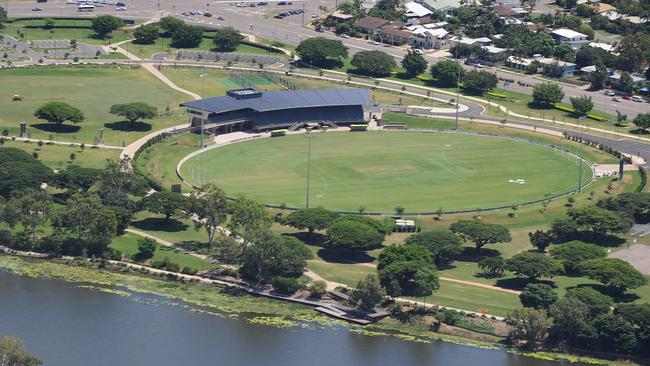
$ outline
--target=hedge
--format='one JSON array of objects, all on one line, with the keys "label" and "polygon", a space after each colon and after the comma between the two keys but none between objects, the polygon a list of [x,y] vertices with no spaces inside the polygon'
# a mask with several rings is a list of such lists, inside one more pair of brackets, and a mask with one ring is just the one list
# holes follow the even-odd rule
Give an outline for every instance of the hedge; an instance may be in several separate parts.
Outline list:
[{"label": "hedge", "polygon": [[638,170],[640,175],[641,181],[640,185],[636,187],[635,191],[637,192],[641,192],[644,191],[647,185],[647,174],[646,170],[642,167],[639,167]]},{"label": "hedge", "polygon": [[368,127],[368,125],[366,124],[351,124],[350,127],[351,131],[366,131]]},{"label": "hedge", "polygon": [[571,107],[566,106],[558,104],[554,105],[554,108],[559,110],[571,113],[575,113],[575,110]]},{"label": "hedge", "polygon": [[507,98],[507,95],[501,93],[491,92],[487,92],[487,95],[500,98]]},{"label": "hedge", "polygon": [[591,114],[587,114],[587,117],[594,120],[602,122],[606,122],[609,120],[606,118]]}]

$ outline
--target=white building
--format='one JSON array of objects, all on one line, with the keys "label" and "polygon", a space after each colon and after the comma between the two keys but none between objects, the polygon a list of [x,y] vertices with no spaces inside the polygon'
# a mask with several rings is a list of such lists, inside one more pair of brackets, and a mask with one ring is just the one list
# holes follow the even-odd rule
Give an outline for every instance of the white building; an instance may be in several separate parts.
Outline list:
[{"label": "white building", "polygon": [[442,28],[430,29],[424,27],[420,27],[413,30],[411,37],[409,37],[409,42],[412,46],[421,48],[426,49],[444,49],[448,47],[448,32]]},{"label": "white building", "polygon": [[411,19],[412,18],[421,18],[432,14],[432,11],[428,9],[421,4],[414,1],[411,1],[404,4],[405,9],[407,18]]},{"label": "white building", "polygon": [[562,43],[569,44],[572,48],[576,49],[580,49],[584,44],[589,43],[588,36],[584,34],[575,31],[567,28],[560,28],[562,29],[557,29],[551,32],[551,35],[555,38],[558,43]]}]

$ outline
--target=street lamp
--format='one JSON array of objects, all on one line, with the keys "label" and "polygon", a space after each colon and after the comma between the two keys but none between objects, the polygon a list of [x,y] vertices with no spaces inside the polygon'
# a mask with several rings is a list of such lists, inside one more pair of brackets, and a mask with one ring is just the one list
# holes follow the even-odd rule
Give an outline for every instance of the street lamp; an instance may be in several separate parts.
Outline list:
[{"label": "street lamp", "polygon": [[459,129],[459,107],[460,89],[461,71],[462,67],[460,63],[459,56],[459,49],[460,43],[462,39],[463,33],[463,28],[460,28],[458,34],[457,39],[457,43],[455,48],[456,58],[456,62],[458,63],[457,82],[456,101],[455,124],[455,130],[458,131]]},{"label": "street lamp", "polygon": [[201,128],[200,135],[201,133],[200,144],[200,148],[203,148],[204,144],[204,130],[205,110],[204,86],[204,80],[206,79],[204,78],[208,76],[207,72],[199,75],[201,79],[201,101],[202,105],[201,124]]},{"label": "street lamp", "polygon": [[308,142],[307,168],[306,189],[306,208],[309,208],[310,190],[310,181],[311,159],[311,147],[313,136],[311,132],[311,128],[307,126],[306,135]]}]

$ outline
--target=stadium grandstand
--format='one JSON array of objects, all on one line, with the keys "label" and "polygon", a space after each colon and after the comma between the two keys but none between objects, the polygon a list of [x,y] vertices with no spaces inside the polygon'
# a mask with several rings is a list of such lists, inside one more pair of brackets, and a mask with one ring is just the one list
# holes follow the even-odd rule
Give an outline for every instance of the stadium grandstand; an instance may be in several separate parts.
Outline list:
[{"label": "stadium grandstand", "polygon": [[322,125],[346,125],[363,122],[369,120],[369,114],[366,110],[370,103],[370,97],[368,89],[330,89],[275,91],[262,91],[252,88],[246,88],[226,91],[226,95],[181,103],[186,109],[193,127],[199,127],[203,121],[203,127],[206,132],[217,134],[227,133],[235,131],[256,131],[283,128],[295,129],[304,125],[316,123]]}]

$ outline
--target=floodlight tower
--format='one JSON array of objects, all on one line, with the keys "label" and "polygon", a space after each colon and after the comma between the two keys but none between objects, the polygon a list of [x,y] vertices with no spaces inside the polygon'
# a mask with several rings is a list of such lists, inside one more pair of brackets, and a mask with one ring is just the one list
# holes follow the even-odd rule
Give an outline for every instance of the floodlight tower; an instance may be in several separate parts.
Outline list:
[{"label": "floodlight tower", "polygon": [[307,126],[306,132],[306,136],[308,140],[308,144],[307,167],[306,190],[306,208],[309,208],[310,192],[310,181],[311,159],[311,147],[313,136],[311,132],[311,128]]},{"label": "floodlight tower", "polygon": [[200,148],[203,148],[204,144],[204,129],[203,131],[205,116],[205,112],[204,91],[204,81],[206,76],[207,78],[208,74],[204,73],[199,75],[201,79],[201,101],[202,105],[201,124],[201,131]]}]

